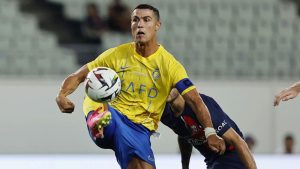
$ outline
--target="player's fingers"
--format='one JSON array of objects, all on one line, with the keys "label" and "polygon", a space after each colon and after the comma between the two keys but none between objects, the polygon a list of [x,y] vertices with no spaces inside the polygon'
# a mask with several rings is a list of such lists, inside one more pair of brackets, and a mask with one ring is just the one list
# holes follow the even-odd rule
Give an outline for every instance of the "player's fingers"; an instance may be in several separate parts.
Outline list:
[{"label": "player's fingers", "polygon": [[72,102],[68,101],[63,107],[63,108],[62,112],[66,113],[70,113],[74,111],[74,108],[75,106]]},{"label": "player's fingers", "polygon": [[287,96],[285,97],[281,100],[286,101],[290,99],[291,98]]},{"label": "player's fingers", "polygon": [[71,108],[75,106],[74,105],[71,101],[67,101],[65,104],[66,109],[67,108]]},{"label": "player's fingers", "polygon": [[63,111],[64,109],[62,103],[58,100],[56,100],[56,102],[60,110]]},{"label": "player's fingers", "polygon": [[279,105],[280,101],[280,98],[275,98],[274,101],[273,105],[275,106]]},{"label": "player's fingers", "polygon": [[73,111],[73,109],[62,109],[61,111],[64,113],[72,113]]},{"label": "player's fingers", "polygon": [[176,99],[179,95],[179,93],[177,89],[175,88],[173,88],[170,93],[167,99],[167,102],[171,102]]},{"label": "player's fingers", "polygon": [[221,144],[219,148],[220,151],[219,152],[220,155],[223,155],[225,152],[226,148],[225,144]]},{"label": "player's fingers", "polygon": [[57,97],[56,100],[56,102],[61,112],[65,113],[69,113],[73,112],[74,108],[74,104],[72,102],[65,99],[62,99]]},{"label": "player's fingers", "polygon": [[286,98],[288,101],[287,97],[289,97],[290,93],[285,90],[281,92],[279,92],[281,93],[276,96],[275,97],[274,106],[275,104],[275,106],[279,104],[281,100],[286,101]]},{"label": "player's fingers", "polygon": [[212,151],[218,153],[219,151],[219,149],[213,146],[209,146]]},{"label": "player's fingers", "polygon": [[167,102],[171,102],[171,99],[172,101],[170,94],[167,99]]},{"label": "player's fingers", "polygon": [[278,102],[276,98],[275,98],[273,102],[273,106],[277,106],[278,104]]},{"label": "player's fingers", "polygon": [[296,97],[297,94],[291,93],[289,93],[289,94],[285,96],[282,100],[285,101],[292,99],[295,97]]},{"label": "player's fingers", "polygon": [[74,111],[74,107],[72,106],[66,106],[60,110],[64,113],[72,113]]}]

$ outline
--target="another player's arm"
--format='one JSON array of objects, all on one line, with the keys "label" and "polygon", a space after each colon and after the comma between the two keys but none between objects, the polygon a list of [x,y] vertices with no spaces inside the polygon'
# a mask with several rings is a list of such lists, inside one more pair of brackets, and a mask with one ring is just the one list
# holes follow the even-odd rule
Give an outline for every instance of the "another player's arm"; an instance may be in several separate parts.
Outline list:
[{"label": "another player's arm", "polygon": [[185,102],[184,100],[180,95],[177,89],[175,88],[173,88],[170,93],[167,99],[167,103],[169,103],[171,109],[175,116],[175,117],[179,117],[183,112],[184,110]]},{"label": "another player's arm", "polygon": [[63,82],[59,92],[56,98],[56,101],[59,108],[63,113],[72,113],[74,110],[74,104],[66,97],[75,91],[78,87],[80,83],[82,83],[85,79],[89,71],[87,65],[85,65],[79,69],[75,72],[69,75]]},{"label": "another player's arm", "polygon": [[183,97],[186,102],[192,109],[198,119],[201,123],[205,129],[205,131],[209,147],[214,151],[219,153],[222,154],[225,152],[226,147],[224,141],[224,140],[217,136],[217,135],[213,126],[210,115],[209,111],[202,99],[198,93],[196,89],[193,89],[183,95]]},{"label": "another player's arm", "polygon": [[179,136],[178,137],[178,143],[181,155],[181,157],[182,169],[189,169],[190,158],[192,153],[192,145],[188,142],[187,141],[187,140]]},{"label": "another player's arm", "polygon": [[246,168],[247,169],[257,169],[255,161],[245,141],[231,128],[229,128],[223,135],[222,137],[225,141],[234,146],[238,153],[240,158],[241,159],[243,163]]},{"label": "another player's arm", "polygon": [[300,90],[300,82],[297,82],[295,83],[289,87],[281,91],[275,96],[274,101],[274,106],[276,106],[280,103],[281,99],[282,101],[286,101],[294,98],[299,94]]}]

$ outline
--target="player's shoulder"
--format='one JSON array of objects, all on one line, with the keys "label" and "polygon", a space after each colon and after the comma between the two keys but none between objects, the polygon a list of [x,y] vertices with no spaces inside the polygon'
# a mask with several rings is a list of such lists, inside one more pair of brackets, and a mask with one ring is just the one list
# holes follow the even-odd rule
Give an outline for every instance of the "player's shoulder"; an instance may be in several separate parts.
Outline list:
[{"label": "player's shoulder", "polygon": [[174,55],[164,48],[162,44],[161,46],[161,54],[164,60],[164,62],[166,65],[169,61],[169,65],[170,64],[174,66],[178,65],[179,64],[181,63],[174,57]]},{"label": "player's shoulder", "polygon": [[176,60],[173,54],[172,54],[167,50],[165,49],[163,45],[160,44],[161,52],[161,53],[164,57],[168,57],[167,58]]}]

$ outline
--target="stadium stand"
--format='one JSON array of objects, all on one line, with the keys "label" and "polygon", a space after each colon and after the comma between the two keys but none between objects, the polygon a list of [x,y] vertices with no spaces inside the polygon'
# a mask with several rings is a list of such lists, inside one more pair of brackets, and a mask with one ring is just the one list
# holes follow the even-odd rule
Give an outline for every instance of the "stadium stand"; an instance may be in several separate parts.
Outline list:
[{"label": "stadium stand", "polygon": [[[36,20],[33,16],[25,15],[19,11],[19,1],[13,0],[14,1],[6,0],[0,2],[0,18],[1,22],[0,31],[0,75],[4,76],[9,75],[9,76],[16,75],[20,76],[25,75],[56,75],[69,73],[77,67],[73,51],[58,47],[58,45],[56,36],[48,32],[41,31],[37,26]],[[67,63],[68,67],[67,67],[62,63]]]},{"label": "stadium stand", "polygon": [[[160,11],[163,24],[159,34],[159,38],[162,43],[168,49],[186,66],[188,71],[191,76],[200,76],[201,78],[252,79],[271,79],[294,78],[300,76],[300,61],[299,57],[300,31],[300,20],[297,16],[297,9],[295,5],[277,0],[191,0],[187,1],[175,0],[156,0],[152,1],[140,0],[124,0],[123,2],[133,8],[140,3],[149,3],[158,7]],[[56,38],[53,34],[44,32],[38,29],[36,25],[36,20],[30,16],[25,16],[17,10],[18,0],[9,1],[5,0],[0,2],[0,15],[2,23],[0,30],[0,59],[4,61],[1,64],[12,61],[6,57],[11,54],[10,50],[19,51],[25,50],[31,51],[33,46],[39,50],[57,51],[57,53],[52,58],[72,57],[71,51],[67,50],[68,55],[65,55],[66,50],[58,47]],[[91,0],[47,0],[50,2],[61,3],[64,7],[64,12],[67,17],[77,20],[82,20],[85,14],[84,11],[86,3],[95,2]],[[102,50],[122,43],[130,41],[130,35],[112,32],[108,32],[103,35]],[[100,9],[101,15],[106,16],[108,6],[111,0],[100,0],[95,1]],[[58,73],[73,69],[75,63],[61,71],[56,71],[49,70],[49,74]],[[40,58],[31,53],[29,58]],[[40,74],[47,74],[46,66],[42,69],[46,69]],[[1,65],[1,74],[7,73],[2,71],[3,67]],[[17,32],[17,28],[22,30]],[[187,46],[189,50],[185,51]]]}]

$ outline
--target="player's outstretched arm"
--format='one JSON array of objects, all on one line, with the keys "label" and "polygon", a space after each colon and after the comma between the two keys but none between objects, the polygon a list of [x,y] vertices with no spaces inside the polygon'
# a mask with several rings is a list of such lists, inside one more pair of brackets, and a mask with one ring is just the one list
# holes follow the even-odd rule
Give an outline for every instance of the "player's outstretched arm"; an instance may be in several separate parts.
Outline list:
[{"label": "player's outstretched arm", "polygon": [[198,119],[201,123],[205,129],[205,136],[206,136],[209,147],[214,151],[220,153],[218,154],[222,154],[224,153],[226,148],[224,140],[222,138],[218,137],[212,123],[209,111],[206,106],[196,89],[194,89],[190,91],[183,95],[183,97],[186,102],[192,109]]},{"label": "player's outstretched arm", "polygon": [[294,98],[299,94],[300,90],[300,82],[297,82],[295,83],[291,86],[281,91],[275,96],[274,101],[274,106],[275,106],[279,105],[280,101],[286,101]]},{"label": "player's outstretched arm", "polygon": [[247,169],[257,169],[255,161],[251,153],[251,152],[246,143],[231,127],[230,129],[225,132],[222,137],[225,141],[234,146],[238,153],[240,158]]},{"label": "player's outstretched arm", "polygon": [[181,156],[182,169],[189,169],[190,158],[191,156],[192,150],[192,146],[191,144],[187,142],[187,140],[179,136],[178,137],[178,143]]},{"label": "player's outstretched arm", "polygon": [[75,106],[74,105],[67,97],[69,95],[77,89],[80,83],[82,83],[85,79],[89,71],[86,65],[85,65],[78,70],[67,77],[63,82],[59,92],[56,98],[56,101],[59,108],[63,113],[72,113],[74,109]]}]

